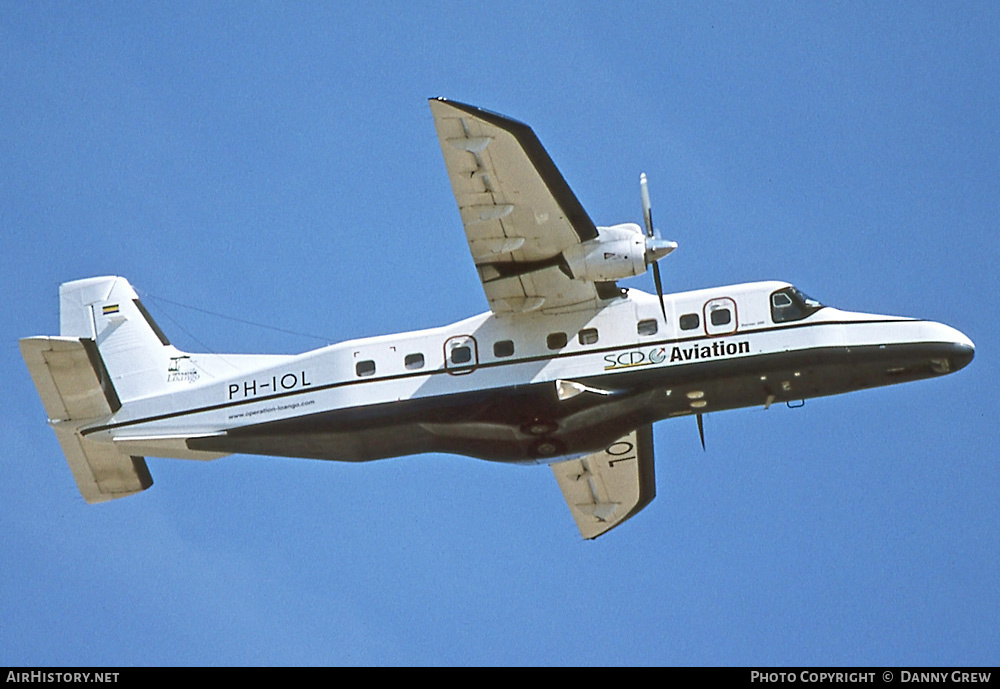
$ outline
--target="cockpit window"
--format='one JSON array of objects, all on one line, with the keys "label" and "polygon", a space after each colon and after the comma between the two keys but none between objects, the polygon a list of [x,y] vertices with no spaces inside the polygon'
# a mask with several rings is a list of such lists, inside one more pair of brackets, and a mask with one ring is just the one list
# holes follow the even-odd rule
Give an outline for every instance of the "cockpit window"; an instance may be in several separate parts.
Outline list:
[{"label": "cockpit window", "polygon": [[806,295],[794,287],[787,287],[771,294],[770,300],[772,320],[776,323],[780,323],[801,320],[811,315],[823,307],[820,302]]}]

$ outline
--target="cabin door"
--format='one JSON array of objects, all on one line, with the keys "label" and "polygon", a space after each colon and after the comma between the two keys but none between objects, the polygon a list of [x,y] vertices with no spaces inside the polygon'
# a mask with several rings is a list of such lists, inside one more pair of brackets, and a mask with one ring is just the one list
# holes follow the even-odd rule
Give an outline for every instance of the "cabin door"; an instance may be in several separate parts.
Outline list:
[{"label": "cabin door", "polygon": [[444,361],[446,370],[452,375],[459,375],[472,373],[478,365],[478,349],[476,339],[470,335],[460,335],[448,338],[444,344]]},{"label": "cabin door", "polygon": [[713,336],[728,335],[736,332],[738,319],[735,301],[728,297],[721,297],[705,302],[703,309],[703,318],[706,334]]}]

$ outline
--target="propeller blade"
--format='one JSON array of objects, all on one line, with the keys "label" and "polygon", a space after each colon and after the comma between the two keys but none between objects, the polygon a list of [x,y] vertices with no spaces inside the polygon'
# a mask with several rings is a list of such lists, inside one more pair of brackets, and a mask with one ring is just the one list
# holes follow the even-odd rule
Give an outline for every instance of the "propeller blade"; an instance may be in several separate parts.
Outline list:
[{"label": "propeller blade", "polygon": [[704,452],[706,448],[704,430],[703,414],[697,414],[697,422],[699,434],[702,446]]},{"label": "propeller blade", "polygon": [[643,210],[643,214],[647,237],[654,237],[654,230],[652,222],[650,197],[649,197],[647,177],[644,172],[640,174],[640,184]]},{"label": "propeller blade", "polygon": [[640,188],[646,234],[645,249],[645,263],[652,266],[654,281],[665,323],[667,319],[661,277],[657,262],[661,258],[667,255],[677,248],[676,242],[661,239],[652,222],[651,203],[648,188],[648,181],[645,173],[640,174]]},{"label": "propeller blade", "polygon": [[652,264],[654,282],[659,299],[664,320],[664,323],[667,323],[667,318],[665,310],[665,305],[661,279],[658,263],[654,261]]}]

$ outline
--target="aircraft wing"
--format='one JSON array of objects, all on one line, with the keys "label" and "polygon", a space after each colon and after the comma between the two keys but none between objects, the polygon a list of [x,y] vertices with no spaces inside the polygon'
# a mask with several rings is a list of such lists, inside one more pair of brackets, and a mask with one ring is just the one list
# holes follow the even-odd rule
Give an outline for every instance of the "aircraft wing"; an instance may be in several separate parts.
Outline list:
[{"label": "aircraft wing", "polygon": [[574,245],[599,237],[594,224],[529,126],[498,114],[456,102],[436,98],[429,101],[453,192],[458,204],[467,239],[492,311],[499,314],[555,309],[597,307],[599,298],[612,296],[618,291],[614,282],[598,283],[570,278],[561,253]]},{"label": "aircraft wing", "polygon": [[622,523],[636,514],[655,498],[655,483],[652,426],[648,424],[619,439],[604,450],[582,458],[551,464],[552,470],[583,538],[594,539]]}]

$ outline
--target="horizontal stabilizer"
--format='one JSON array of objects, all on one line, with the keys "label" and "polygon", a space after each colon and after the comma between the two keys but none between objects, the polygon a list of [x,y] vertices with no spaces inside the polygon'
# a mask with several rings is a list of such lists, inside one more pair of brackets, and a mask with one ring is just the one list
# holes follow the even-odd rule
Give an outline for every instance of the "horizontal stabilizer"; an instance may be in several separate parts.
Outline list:
[{"label": "horizontal stabilizer", "polygon": [[551,467],[580,532],[585,539],[593,539],[619,525],[642,510],[655,496],[655,483],[652,426],[647,425],[617,440],[602,451],[582,458],[555,463]]},{"label": "horizontal stabilizer", "polygon": [[120,453],[114,445],[90,441],[72,430],[56,427],[55,430],[81,494],[88,503],[96,503],[129,496],[149,488],[153,482],[144,458]]},{"label": "horizontal stabilizer", "polygon": [[81,494],[88,503],[101,502],[133,494],[152,486],[152,480],[143,458],[122,453],[113,445],[86,439],[78,433],[79,426],[88,421],[108,417],[120,408],[121,404],[93,341],[71,337],[34,337],[20,340],[21,352],[64,452]]},{"label": "horizontal stabilizer", "polygon": [[93,340],[83,340],[73,337],[34,337],[20,339],[20,349],[39,394],[48,417],[52,421],[79,421],[107,416],[118,410],[121,406]]}]

